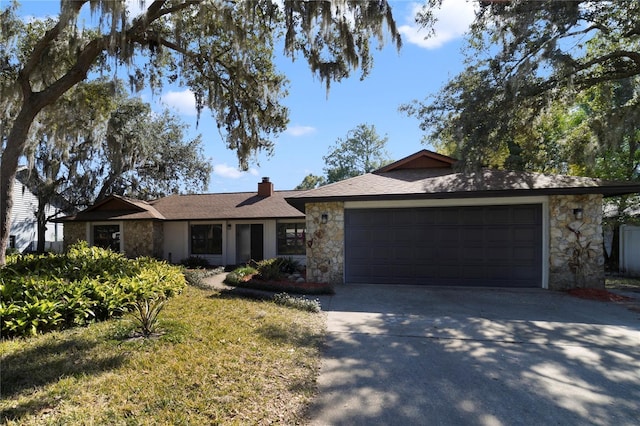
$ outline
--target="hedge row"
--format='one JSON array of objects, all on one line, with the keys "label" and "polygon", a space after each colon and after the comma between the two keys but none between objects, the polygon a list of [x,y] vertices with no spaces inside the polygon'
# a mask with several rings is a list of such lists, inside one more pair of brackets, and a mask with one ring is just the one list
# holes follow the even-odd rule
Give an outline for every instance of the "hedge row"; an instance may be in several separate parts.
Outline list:
[{"label": "hedge row", "polygon": [[7,258],[7,265],[0,270],[0,331],[3,337],[28,336],[48,331],[83,325],[121,315],[131,309],[138,300],[166,299],[180,292],[185,287],[185,279],[181,268],[150,258],[127,259],[122,254],[96,247],[90,247],[84,242],[73,246],[64,254],[32,255],[12,255]]}]

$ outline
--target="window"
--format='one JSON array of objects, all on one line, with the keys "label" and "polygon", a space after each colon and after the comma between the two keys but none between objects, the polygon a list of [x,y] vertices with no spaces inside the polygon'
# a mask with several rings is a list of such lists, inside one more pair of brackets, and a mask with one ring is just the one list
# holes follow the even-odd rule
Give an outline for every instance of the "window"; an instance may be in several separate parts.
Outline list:
[{"label": "window", "polygon": [[304,222],[297,222],[295,223],[279,223],[277,226],[277,247],[278,255],[305,255],[306,251],[305,246],[305,229],[306,227]]},{"label": "window", "polygon": [[191,225],[191,254],[198,255],[222,255],[222,225],[218,224],[201,224],[199,225]]},{"label": "window", "polygon": [[107,224],[103,225],[93,225],[93,245],[99,247],[110,249],[116,252],[120,252],[120,226],[116,224]]},{"label": "window", "polygon": [[16,236],[14,235],[10,235],[9,244],[9,248],[14,249],[16,248]]}]

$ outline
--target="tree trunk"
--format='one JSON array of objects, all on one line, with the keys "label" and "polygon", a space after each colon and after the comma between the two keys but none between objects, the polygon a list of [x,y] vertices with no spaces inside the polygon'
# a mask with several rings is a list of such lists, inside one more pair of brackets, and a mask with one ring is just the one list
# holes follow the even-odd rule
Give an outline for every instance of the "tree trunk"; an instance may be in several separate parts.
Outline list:
[{"label": "tree trunk", "polygon": [[37,226],[37,246],[36,251],[38,254],[42,254],[45,252],[46,238],[46,232],[47,218],[45,210],[46,206],[46,202],[45,202],[38,197],[38,205],[36,214]]},{"label": "tree trunk", "polygon": [[27,140],[29,129],[34,119],[41,107],[39,109],[33,106],[26,100],[21,110],[14,122],[6,142],[6,145],[0,161],[0,268],[6,264],[6,250],[10,237],[11,217],[11,213],[13,205],[13,192],[18,166],[19,158],[23,155]]},{"label": "tree trunk", "polygon": [[[56,102],[61,96],[78,83],[86,79],[89,68],[106,45],[106,39],[99,38],[90,41],[78,55],[76,64],[63,76],[41,92],[32,92],[29,76],[33,62],[38,60],[32,58],[19,75],[18,80],[22,89],[23,97],[22,106],[12,125],[0,163],[0,267],[4,267],[6,263],[6,248],[9,241],[11,221],[11,212],[13,204],[13,190],[19,159],[24,153],[29,130],[36,116],[43,108]],[[76,6],[80,9],[85,2],[77,2]],[[61,30],[57,25],[55,30]],[[50,32],[55,33],[52,29]]]}]

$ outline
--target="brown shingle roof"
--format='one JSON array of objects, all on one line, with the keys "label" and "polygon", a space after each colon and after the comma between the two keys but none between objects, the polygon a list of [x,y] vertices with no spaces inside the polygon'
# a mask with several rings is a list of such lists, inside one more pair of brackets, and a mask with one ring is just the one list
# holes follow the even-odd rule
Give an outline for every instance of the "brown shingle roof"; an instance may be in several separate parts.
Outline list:
[{"label": "brown shingle roof", "polygon": [[640,191],[640,184],[632,182],[609,182],[593,178],[559,175],[547,175],[530,172],[518,172],[486,169],[475,173],[454,173],[447,169],[408,169],[370,173],[311,190],[295,194],[286,199],[293,205],[302,208],[305,202],[361,200],[368,200],[432,198],[472,198],[562,194],[578,194],[593,193],[607,195],[621,195]]},{"label": "brown shingle roof", "polygon": [[301,218],[305,215],[286,202],[284,197],[294,195],[297,191],[275,191],[271,197],[260,197],[254,192],[186,195],[174,195],[148,202],[117,196],[112,196],[101,202],[73,216],[69,216],[61,219],[63,221],[134,220],[218,220],[241,219],[294,218]]},{"label": "brown shingle roof", "polygon": [[143,201],[122,196],[112,195],[100,202],[74,215],[65,217],[58,219],[61,221],[79,221],[120,220],[161,220],[165,217],[153,207],[150,203]]},{"label": "brown shingle roof", "polygon": [[304,216],[301,212],[287,203],[284,198],[295,194],[299,191],[275,191],[271,197],[260,197],[254,192],[188,195],[174,195],[154,201],[153,206],[164,215],[166,220],[173,220],[220,219],[243,219],[274,218],[299,218]]}]

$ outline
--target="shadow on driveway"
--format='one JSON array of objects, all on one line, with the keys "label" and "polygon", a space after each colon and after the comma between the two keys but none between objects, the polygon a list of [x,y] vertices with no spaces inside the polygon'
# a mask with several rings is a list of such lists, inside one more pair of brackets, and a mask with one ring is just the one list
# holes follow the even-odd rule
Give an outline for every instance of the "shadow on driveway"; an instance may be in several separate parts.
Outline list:
[{"label": "shadow on driveway", "polygon": [[315,425],[510,425],[551,424],[574,425],[637,425],[640,412],[640,315],[615,304],[576,299],[565,294],[545,290],[457,289],[410,286],[346,285],[338,288],[336,296],[319,298],[328,316],[328,335],[319,381],[319,394],[310,410],[310,424]]}]

